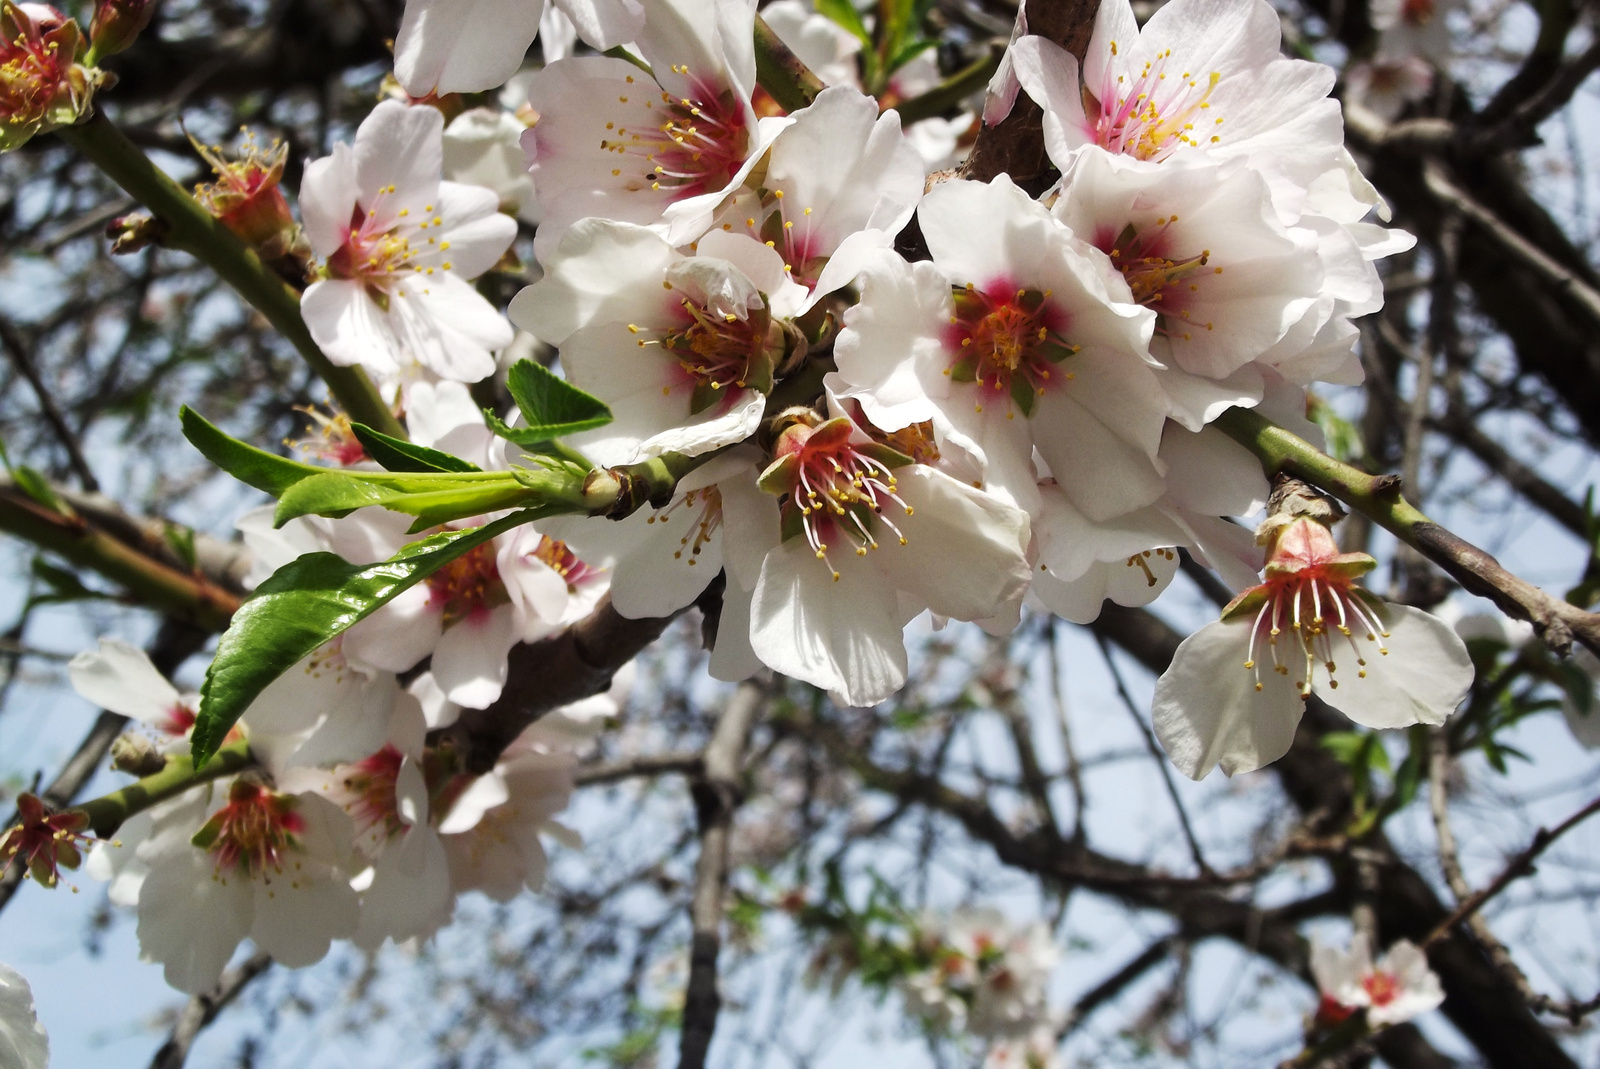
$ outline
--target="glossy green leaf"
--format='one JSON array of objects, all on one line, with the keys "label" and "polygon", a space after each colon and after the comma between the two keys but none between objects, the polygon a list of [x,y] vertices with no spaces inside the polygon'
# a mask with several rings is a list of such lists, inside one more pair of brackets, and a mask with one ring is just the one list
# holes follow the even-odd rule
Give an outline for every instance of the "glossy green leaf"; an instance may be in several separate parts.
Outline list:
[{"label": "glossy green leaf", "polygon": [[200,705],[192,738],[192,751],[197,767],[213,756],[234,724],[269,684],[325,643],[449,563],[500,534],[538,517],[536,510],[515,512],[481,528],[444,532],[407,545],[387,561],[356,565],[327,552],[305,554],[274,572],[239,609],[220,641],[201,691]]},{"label": "glossy green leaf", "polygon": [[290,487],[307,478],[324,473],[327,469],[294,461],[265,451],[232,438],[211,424],[193,410],[185,406],[180,409],[180,419],[184,435],[205,457],[237,479],[278,498]]},{"label": "glossy green leaf", "polygon": [[516,429],[530,441],[545,441],[597,428],[610,423],[613,417],[609,408],[598,399],[565,381],[534,361],[523,359],[513,365],[507,374],[507,387],[522,413],[527,427]]},{"label": "glossy green leaf", "polygon": [[[457,510],[446,519],[457,519],[523,504],[536,503],[511,472],[436,473],[386,473],[326,471],[298,482],[283,493],[273,518],[278,527],[296,517],[308,515],[339,516],[361,507],[378,506],[415,516],[449,502]],[[429,525],[446,521],[435,517]]]},{"label": "glossy green leaf", "polygon": [[482,470],[474,464],[445,452],[414,444],[382,433],[361,423],[351,422],[352,432],[369,456],[386,470],[392,472],[471,472]]}]

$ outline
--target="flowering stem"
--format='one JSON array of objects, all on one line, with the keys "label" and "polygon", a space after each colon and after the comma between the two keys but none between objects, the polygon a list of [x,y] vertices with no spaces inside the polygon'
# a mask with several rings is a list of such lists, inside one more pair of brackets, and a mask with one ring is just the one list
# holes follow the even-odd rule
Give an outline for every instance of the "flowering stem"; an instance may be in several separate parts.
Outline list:
[{"label": "flowering stem", "polygon": [[939,115],[958,105],[969,96],[986,86],[998,68],[1004,52],[1004,48],[994,47],[987,54],[965,68],[951,75],[934,88],[895,106],[900,115],[903,128],[918,121]]},{"label": "flowering stem", "polygon": [[1573,638],[1600,655],[1600,617],[1550,595],[1506,570],[1494,557],[1437,524],[1403,498],[1399,475],[1370,475],[1333,458],[1252,410],[1232,407],[1217,420],[1215,425],[1256,456],[1269,477],[1280,473],[1295,476],[1330,493],[1434,562],[1472,593],[1491,599],[1506,614],[1530,622],[1545,642],[1560,654],[1568,653]]},{"label": "flowering stem", "polygon": [[238,595],[196,572],[187,574],[94,527],[82,516],[45,507],[14,486],[0,484],[0,530],[16,535],[76,564],[91,569],[123,586],[148,607],[212,631],[223,631],[240,602]]},{"label": "flowering stem", "polygon": [[779,38],[761,16],[755,17],[754,40],[758,82],[785,111],[794,111],[808,106],[825,87],[821,81]]},{"label": "flowering stem", "polygon": [[189,755],[171,755],[162,770],[101,797],[86,802],[77,807],[89,816],[89,828],[102,839],[112,836],[128,818],[199,785],[243,770],[254,763],[247,740],[240,739],[223,747],[197,772]]},{"label": "flowering stem", "polygon": [[259,257],[142,152],[101,112],[86,122],[57,130],[57,134],[170,227],[164,245],[189,253],[208,265],[289,340],[319,375],[350,417],[394,437],[405,438],[406,432],[361,368],[336,366],[319,350],[302,319],[297,291],[262,263]]}]

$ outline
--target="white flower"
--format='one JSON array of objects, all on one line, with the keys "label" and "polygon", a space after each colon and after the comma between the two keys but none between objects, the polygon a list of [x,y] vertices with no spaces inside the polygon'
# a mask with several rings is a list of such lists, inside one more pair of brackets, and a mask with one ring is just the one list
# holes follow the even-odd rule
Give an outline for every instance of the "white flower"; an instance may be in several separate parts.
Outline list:
[{"label": "white flower", "polygon": [[115,638],[100,638],[97,650],[79,652],[68,665],[68,675],[74,689],[80,696],[102,708],[134,719],[175,741],[181,741],[195,722],[199,697],[197,693],[181,693],[157,670],[143,650]]},{"label": "white flower", "polygon": [[929,918],[921,934],[921,943],[932,965],[902,980],[902,990],[913,1013],[929,1018],[941,1027],[985,1037],[1009,1037],[1020,1040],[1045,1023],[1049,1013],[1046,1000],[1048,982],[1060,956],[1047,926],[1037,923],[1018,929],[994,909],[960,909],[947,916]]},{"label": "white flower", "polygon": [[905,623],[924,609],[958,620],[989,619],[1022,595],[1028,579],[1028,514],[874,441],[829,396],[833,419],[794,421],[778,435],[773,460],[761,477],[761,488],[781,497],[783,542],[764,556],[751,607],[750,638],[755,654],[772,669],[827,689],[843,704],[870,705],[886,698],[905,683],[907,663],[902,632]]},{"label": "white flower", "polygon": [[898,114],[891,109],[880,114],[877,102],[852,87],[838,86],[823,90],[811,105],[791,114],[793,122],[777,136],[769,151],[761,189],[736,197],[721,214],[722,227],[773,244],[790,270],[790,278],[811,290],[810,303],[854,279],[871,249],[891,249],[895,236],[910,218],[924,190],[924,168],[915,148],[902,134]]},{"label": "white flower", "polygon": [[1445,1000],[1439,978],[1429,967],[1424,952],[1406,939],[1398,940],[1374,966],[1365,934],[1355,934],[1348,952],[1313,941],[1311,968],[1324,1000],[1323,1017],[1337,1019],[1341,1008],[1345,1014],[1364,1007],[1368,1024],[1373,1028],[1402,1023],[1438,1007]]},{"label": "white flower", "polygon": [[300,194],[306,232],[316,254],[326,260],[326,277],[310,286],[302,299],[302,312],[313,338],[335,364],[366,366],[375,376],[392,377],[415,365],[443,378],[474,382],[494,372],[493,352],[511,342],[512,328],[468,282],[493,266],[516,236],[516,222],[499,212],[499,195],[486,188],[441,181],[443,118],[435,108],[382,101],[359,126],[354,147],[339,142],[331,156],[308,163]]},{"label": "white flower", "polygon": [[1066,1064],[1059,1054],[1055,1029],[1048,1024],[1041,1024],[1030,1032],[1026,1037],[1001,1039],[993,1043],[986,1054],[982,1069],[1062,1069]]},{"label": "white flower", "polygon": [[1352,63],[1346,70],[1346,99],[1363,105],[1386,122],[1393,122],[1409,104],[1425,100],[1433,89],[1433,67],[1422,57],[1412,54],[1385,56],[1380,54],[1370,60]]},{"label": "white flower", "polygon": [[[1285,228],[1277,219],[1265,181],[1238,161],[1219,163],[1201,160],[1182,167],[1154,165],[1090,147],[1077,154],[1052,213],[1079,237],[1107,254],[1128,284],[1133,300],[1158,315],[1150,353],[1166,366],[1211,379],[1226,379],[1270,349],[1309,311],[1324,287],[1324,272],[1316,254],[1317,236],[1309,230]],[[1260,399],[1258,374],[1239,390],[1249,404]]]},{"label": "white flower", "polygon": [[599,217],[659,227],[673,246],[684,245],[704,233],[723,198],[739,187],[788,118],[757,119],[749,98],[754,88],[753,5],[739,0],[660,0],[650,5],[638,45],[654,76],[622,59],[601,56],[565,58],[539,71],[529,80],[529,104],[540,118],[522,141],[544,213],[534,248],[543,263],[577,219]]},{"label": "white flower", "polygon": [[715,230],[699,241],[696,256],[684,256],[648,227],[593,218],[575,225],[545,264],[545,277],[512,300],[510,312],[517,324],[558,346],[568,379],[610,405],[613,423],[572,440],[600,465],[624,464],[674,450],[692,456],[745,440],[758,426],[775,370],[801,342],[785,322],[804,304],[805,290],[788,278],[781,257],[756,239]]},{"label": "white flower", "polygon": [[1453,0],[1370,0],[1369,17],[1374,29],[1380,33],[1377,55],[1383,59],[1415,55],[1441,63],[1448,61],[1452,52],[1447,16],[1450,10],[1459,5]]},{"label": "white flower", "polygon": [[122,827],[118,841],[98,844],[86,869],[93,877],[113,880],[113,902],[138,905],[138,936],[144,958],[161,962],[169,985],[193,995],[213,988],[238,945],[245,937],[286,967],[303,967],[323,958],[333,939],[353,935],[359,922],[356,894],[350,887],[351,825],[344,813],[317,794],[282,794],[241,776],[209,783],[135,817]]},{"label": "white flower", "polygon": [[1091,143],[1111,152],[1157,162],[1203,156],[1219,160],[1242,158],[1265,176],[1281,209],[1295,211],[1311,182],[1336,164],[1343,142],[1340,105],[1329,97],[1336,74],[1324,65],[1281,57],[1279,16],[1265,0],[1174,0],[1160,8],[1140,30],[1128,0],[1103,0],[1082,67],[1067,51],[1038,36],[1023,37],[1012,47],[1014,65],[1023,87],[1045,111],[1046,146],[1052,160],[1065,174],[1074,151]]},{"label": "white flower", "polygon": [[25,978],[9,966],[0,963],[0,1064],[9,1069],[46,1069],[49,1061],[49,1041],[46,1031],[37,1019],[32,992]]},{"label": "white flower", "polygon": [[1377,565],[1365,554],[1341,554],[1326,526],[1301,517],[1274,531],[1264,582],[1233,601],[1218,621],[1204,626],[1181,643],[1171,665],[1156,684],[1153,713],[1155,731],[1177,768],[1192,778],[1201,779],[1218,763],[1228,775],[1254,770],[1282,756],[1291,747],[1303,700],[1315,691],[1357,723],[1372,728],[1397,728],[1419,723],[1440,724],[1453,712],[1470,686],[1473,669],[1464,644],[1443,621],[1411,607],[1392,604],[1353,586],[1354,579]]},{"label": "white flower", "polygon": [[[410,94],[419,98],[432,93],[479,92],[501,85],[517,70],[541,25],[545,7],[543,0],[408,0],[395,46],[395,75]],[[634,38],[643,23],[643,6],[636,0],[555,0],[555,7],[561,9],[587,43],[602,51]]]},{"label": "white flower", "polygon": [[533,182],[526,169],[520,140],[527,127],[513,115],[495,108],[474,108],[461,113],[445,128],[443,138],[443,173],[451,182],[488,187],[499,196],[499,209],[530,224],[538,225],[540,218]]},{"label": "white flower", "polygon": [[1104,254],[1080,241],[1002,175],[989,185],[957,180],[940,184],[924,198],[917,212],[933,260],[913,265],[881,253],[861,275],[862,302],[848,311],[835,350],[840,375],[873,424],[891,432],[925,420],[960,436],[981,460],[984,487],[1035,513],[1039,505],[1033,457],[1036,448],[1073,506],[1096,522],[1151,504],[1162,492],[1161,468],[1156,456],[1169,405],[1152,370],[1148,349],[1154,314],[1126,302],[1126,286]]},{"label": "white flower", "polygon": [[749,606],[766,554],[779,543],[779,512],[776,500],[757,487],[760,455],[752,446],[742,446],[707,462],[679,481],[672,500],[662,509],[646,508],[623,520],[583,519],[552,521],[546,529],[569,544],[584,559],[610,570],[612,607],[625,618],[667,617],[695,601],[720,571],[726,573],[722,610],[709,667],[712,677],[731,681],[746,678],[759,667],[749,641]]}]

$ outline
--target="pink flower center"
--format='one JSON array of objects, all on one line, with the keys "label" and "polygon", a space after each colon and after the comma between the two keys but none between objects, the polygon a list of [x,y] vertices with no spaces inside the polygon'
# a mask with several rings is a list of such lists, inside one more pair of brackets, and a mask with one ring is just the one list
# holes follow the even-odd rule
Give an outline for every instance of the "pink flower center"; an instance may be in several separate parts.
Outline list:
[{"label": "pink flower center", "polygon": [[1374,1007],[1383,1007],[1394,1001],[1400,993],[1401,986],[1397,977],[1393,974],[1382,972],[1374,972],[1362,979],[1362,986],[1369,996]]},{"label": "pink flower center", "polygon": [[1329,530],[1311,519],[1298,519],[1286,526],[1276,537],[1264,583],[1243,594],[1224,611],[1224,619],[1254,609],[1245,668],[1254,673],[1256,691],[1262,691],[1260,658],[1270,658],[1270,670],[1292,679],[1302,700],[1310,696],[1313,673],[1319,663],[1328,672],[1330,688],[1338,689],[1336,651],[1347,646],[1356,659],[1358,679],[1367,677],[1367,663],[1357,635],[1374,644],[1380,657],[1390,652],[1379,640],[1390,637],[1354,580],[1372,566],[1372,558],[1359,554],[1340,554]]},{"label": "pink flower center", "polygon": [[[608,136],[600,141],[601,150],[623,157],[613,163],[612,176],[628,175],[628,189],[668,190],[673,201],[726,188],[745,162],[749,149],[749,134],[742,105],[731,91],[719,91],[712,83],[692,78],[691,97],[676,98],[658,87],[659,100],[645,99],[643,103],[650,117],[641,125],[607,124]],[[617,97],[620,104],[631,104],[632,90]],[[675,73],[686,74],[688,68],[675,68]]]},{"label": "pink flower center", "polygon": [[878,523],[891,530],[902,546],[908,543],[905,535],[884,513],[886,504],[898,505],[908,517],[914,512],[898,495],[897,479],[884,457],[872,455],[879,447],[851,442],[852,423],[839,417],[814,428],[797,423],[781,433],[775,450],[776,460],[762,476],[763,489],[786,494],[782,504],[786,531],[796,519],[816,557],[827,565],[835,582],[842,577],[827,556],[830,545],[843,538],[860,557],[880,547],[873,530]]},{"label": "pink flower center", "polygon": [[[784,190],[774,189],[764,198],[758,214],[744,218],[745,231],[753,238],[767,244],[779,253],[792,280],[809,288],[813,288],[830,258],[820,251],[827,243],[826,238],[815,226],[812,207],[804,207],[791,214]],[[723,230],[732,230],[732,224],[724,224]]]},{"label": "pink flower center", "polygon": [[533,556],[554,570],[566,580],[569,593],[576,593],[577,587],[599,575],[600,569],[592,568],[580,559],[564,542],[543,536]]},{"label": "pink flower center", "polygon": [[409,207],[392,212],[385,210],[386,203],[397,191],[393,184],[381,188],[369,201],[358,203],[352,213],[344,243],[328,260],[328,270],[334,278],[363,280],[373,290],[375,299],[383,304],[385,291],[412,275],[433,275],[438,270],[450,270],[453,265],[446,257],[452,243],[427,233],[445,224],[435,204],[425,205],[421,219],[414,218]]},{"label": "pink flower center", "polygon": [[347,766],[341,785],[350,797],[344,806],[355,825],[356,835],[361,836],[374,829],[379,829],[382,838],[388,838],[402,831],[405,826],[399,815],[396,786],[404,755],[391,744],[359,762]]},{"label": "pink flower center", "polygon": [[364,448],[354,434],[348,414],[340,413],[326,415],[306,405],[295,410],[310,416],[316,433],[300,439],[289,440],[286,444],[309,455],[343,467],[353,466],[369,459]]},{"label": "pink flower center", "polygon": [[447,628],[461,620],[509,602],[509,595],[499,574],[494,544],[488,543],[474,548],[438,570],[426,580],[430,590],[430,608],[442,613],[442,626]]},{"label": "pink flower center", "polygon": [[685,560],[688,566],[694,566],[703,549],[722,526],[723,520],[721,495],[716,485],[702,489],[689,491],[665,509],[649,517],[646,524],[667,523],[681,508],[689,516],[688,529],[680,540],[680,548],[674,552],[674,560]]},{"label": "pink flower center", "polygon": [[213,855],[217,874],[222,879],[231,871],[247,878],[267,877],[283,874],[287,855],[300,849],[300,838],[306,827],[296,808],[295,799],[243,780],[235,780],[230,789],[228,803],[215,813],[193,838],[192,842]]},{"label": "pink flower center", "polygon": [[75,58],[70,48],[63,50],[62,43],[76,44],[76,29],[69,29],[64,14],[43,5],[29,4],[24,7],[7,5],[7,18],[0,19],[0,123],[21,125],[41,119],[62,88],[68,88],[70,70]]},{"label": "pink flower center", "polygon": [[[1222,77],[1217,71],[1204,78],[1187,71],[1179,74],[1169,72],[1170,49],[1147,61],[1138,75],[1117,72],[1119,64],[1108,62],[1098,96],[1098,115],[1093,101],[1086,101],[1090,137],[1106,151],[1154,161],[1163,160],[1182,147],[1216,144],[1221,140],[1220,129],[1223,119],[1212,115],[1209,98]],[[1114,58],[1120,53],[1115,40],[1110,46]]]},{"label": "pink flower center", "polygon": [[161,720],[154,725],[157,729],[173,736],[182,736],[193,726],[196,720],[196,712],[189,706],[181,702],[175,702],[168,710]]},{"label": "pink flower center", "polygon": [[[1048,301],[1050,291],[1016,288],[1001,280],[982,290],[972,284],[953,290],[954,313],[944,331],[944,342],[953,359],[945,373],[958,382],[975,382],[981,391],[975,410],[983,412],[983,401],[1005,396],[1028,417],[1035,401],[1057,373],[1055,366],[1080,350],[1062,337],[1067,317]],[[1014,418],[1015,412],[1008,405],[1007,418]],[[1071,371],[1061,377],[1072,379]]]},{"label": "pink flower center", "polygon": [[1135,302],[1158,313],[1161,318],[1160,333],[1189,339],[1193,328],[1215,329],[1212,323],[1191,323],[1188,305],[1199,288],[1198,279],[1206,273],[1220,275],[1224,268],[1208,266],[1212,251],[1204,249],[1197,254],[1188,254],[1174,249],[1170,227],[1177,215],[1157,218],[1154,228],[1138,231],[1130,223],[1115,240],[1099,243],[1128,283]]}]

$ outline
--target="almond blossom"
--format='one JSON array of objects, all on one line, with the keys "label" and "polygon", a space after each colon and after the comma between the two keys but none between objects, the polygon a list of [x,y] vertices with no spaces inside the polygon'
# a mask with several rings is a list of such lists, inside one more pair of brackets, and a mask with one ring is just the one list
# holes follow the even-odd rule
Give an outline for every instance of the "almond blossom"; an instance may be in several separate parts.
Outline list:
[{"label": "almond blossom", "polygon": [[812,104],[791,114],[792,123],[771,144],[759,190],[749,190],[730,202],[720,217],[723,230],[743,233],[775,246],[794,281],[811,291],[806,305],[852,281],[871,250],[891,248],[895,236],[910,218],[923,192],[924,172],[920,157],[901,131],[898,113],[890,110],[879,113],[878,102],[850,87],[825,88]]},{"label": "almond blossom", "polygon": [[1396,941],[1374,965],[1365,933],[1355,934],[1348,953],[1314,940],[1310,965],[1322,997],[1316,1022],[1326,1027],[1335,1024],[1364,1009],[1367,1023],[1372,1029],[1402,1023],[1438,1007],[1445,1000],[1438,976],[1429,968],[1425,952],[1406,939]]},{"label": "almond blossom", "polygon": [[1227,775],[1254,770],[1284,755],[1292,743],[1304,700],[1315,691],[1358,724],[1373,728],[1397,728],[1419,723],[1440,724],[1454,711],[1471,684],[1473,669],[1465,646],[1449,625],[1420,610],[1382,600],[1353,584],[1377,563],[1364,553],[1341,554],[1328,528],[1313,518],[1281,518],[1263,525],[1269,551],[1264,582],[1240,595],[1224,609],[1222,618],[1199,629],[1181,643],[1168,670],[1157,681],[1153,712],[1154,730],[1177,768],[1197,780],[1219,764]]},{"label": "almond blossom", "polygon": [[[546,8],[544,0],[407,0],[395,48],[395,74],[410,95],[421,97],[431,93],[480,92],[505,83],[517,70],[540,28]],[[553,7],[564,13],[587,43],[601,51],[631,40],[643,23],[643,5],[636,0],[555,0]]]},{"label": "almond blossom", "polygon": [[994,909],[964,909],[934,920],[919,937],[933,964],[901,981],[909,1008],[946,1028],[985,1037],[1024,1038],[1048,1017],[1047,985],[1060,956],[1047,926],[1038,923],[1018,928]]},{"label": "almond blossom", "polygon": [[181,741],[194,725],[200,695],[193,692],[181,693],[153,665],[144,651],[126,642],[112,638],[100,638],[96,650],[79,652],[68,664],[68,675],[73,688],[80,696],[104,709],[126,716],[147,726],[172,741]]},{"label": "almond blossom", "polygon": [[443,118],[436,109],[388,100],[379,103],[358,128],[354,146],[340,141],[330,156],[308,163],[300,194],[306,233],[314,252],[325,260],[321,278],[306,290],[300,306],[311,336],[335,364],[364,366],[377,377],[416,376],[418,369],[442,378],[473,382],[495,371],[494,352],[510,343],[513,331],[504,319],[468,282],[496,264],[516,235],[516,222],[499,212],[500,197],[483,187],[441,181]]},{"label": "almond blossom", "polygon": [[685,256],[649,227],[590,218],[574,226],[545,265],[545,277],[513,298],[509,313],[518,325],[559,347],[568,379],[608,403],[615,419],[610,425],[572,439],[592,460],[604,465],[628,463],[673,451],[693,456],[742,441],[756,430],[778,370],[804,350],[804,340],[790,322],[805,302],[806,291],[790,279],[780,255],[751,237],[716,230],[699,240],[695,256]]},{"label": "almond blossom", "polygon": [[1013,62],[1022,86],[1044,110],[1045,144],[1052,160],[1065,174],[1075,151],[1087,145],[1153,162],[1242,159],[1265,177],[1281,210],[1296,212],[1305,191],[1319,175],[1336,166],[1344,145],[1339,102],[1328,97],[1335,83],[1334,71],[1322,64],[1282,58],[1279,14],[1264,0],[1174,0],[1160,8],[1141,29],[1127,0],[1103,0],[1082,66],[1070,53],[1042,37],[1024,36],[1012,46]]},{"label": "almond blossom", "polygon": [[1029,515],[1007,503],[874,440],[829,397],[832,417],[825,420],[806,410],[788,413],[774,448],[774,459],[760,477],[761,488],[780,498],[783,541],[764,556],[751,607],[750,638],[756,657],[774,670],[827,689],[842,703],[864,707],[885,699],[905,683],[907,664],[902,628],[923,609],[961,621],[993,618],[1024,592],[1028,577]]},{"label": "almond blossom", "polygon": [[673,246],[686,244],[704,233],[722,200],[741,185],[788,118],[757,118],[749,100],[755,85],[753,34],[754,5],[743,0],[658,0],[650,5],[637,43],[651,73],[628,61],[605,56],[572,57],[552,63],[529,79],[528,101],[540,119],[522,139],[544,217],[534,246],[542,263],[557,247],[568,228],[584,217],[599,217],[658,227]]},{"label": "almond blossom", "polygon": [[0,0],[0,152],[18,147],[38,133],[77,121],[89,105],[90,96],[103,75],[78,63],[84,44],[78,24],[55,8],[45,4]]},{"label": "almond blossom", "polygon": [[871,422],[889,432],[927,420],[970,443],[982,464],[984,486],[1034,513],[1039,506],[1033,455],[1036,448],[1073,506],[1096,522],[1151,504],[1163,490],[1157,452],[1169,407],[1147,352],[1155,315],[1129,302],[1127,287],[1107,256],[1081,241],[1002,175],[988,185],[957,180],[938,185],[920,202],[918,217],[933,260],[910,265],[891,254],[880,255],[863,270],[861,302],[847,312],[835,351],[845,396],[857,398]]}]

